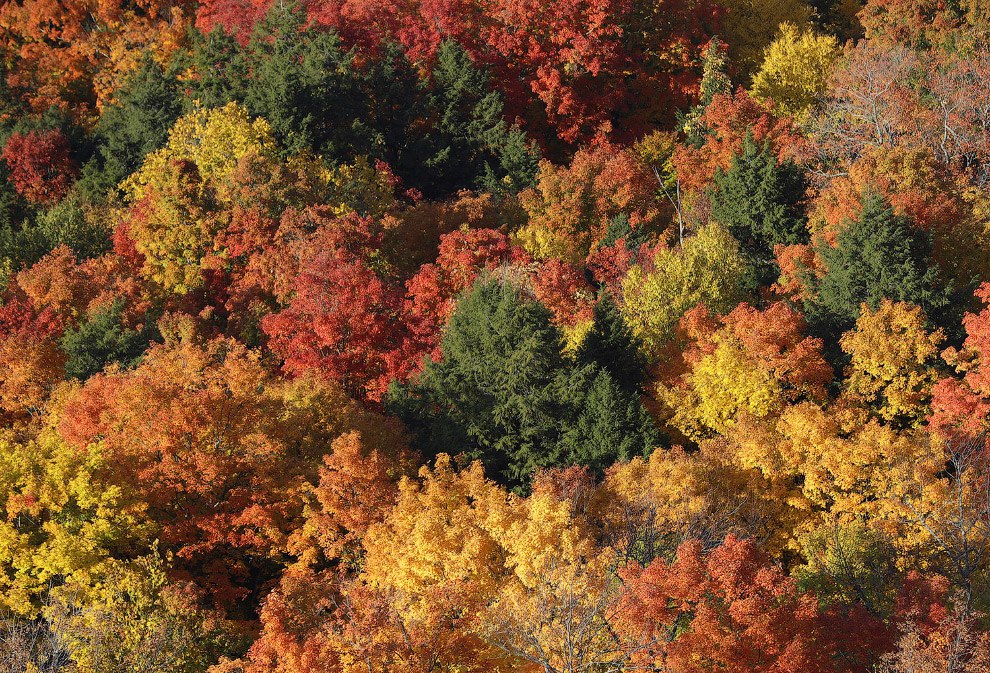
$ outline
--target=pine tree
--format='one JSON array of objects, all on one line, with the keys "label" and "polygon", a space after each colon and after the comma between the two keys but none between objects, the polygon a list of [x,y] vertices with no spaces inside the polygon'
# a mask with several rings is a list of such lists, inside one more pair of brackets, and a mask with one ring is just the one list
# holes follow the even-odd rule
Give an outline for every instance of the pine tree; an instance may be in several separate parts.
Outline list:
[{"label": "pine tree", "polygon": [[749,261],[748,289],[754,289],[774,281],[779,273],[773,254],[775,245],[801,243],[808,239],[806,223],[802,208],[806,186],[801,169],[792,161],[779,162],[768,143],[757,144],[750,133],[746,135],[741,152],[734,156],[728,170],[716,172],[712,197],[712,217],[727,228],[740,243]]},{"label": "pine tree", "polygon": [[251,73],[245,84],[243,102],[253,116],[262,117],[269,122],[284,152],[291,155],[305,150],[313,151],[332,161],[345,161],[371,150],[371,134],[365,122],[368,104],[353,62],[353,54],[346,50],[337,34],[308,24],[305,13],[296,3],[275,3],[261,22],[256,26],[248,43],[239,53],[236,71]]},{"label": "pine tree", "polygon": [[221,107],[230,102],[243,101],[248,83],[249,73],[245,70],[246,64],[242,56],[242,49],[235,37],[219,28],[215,29],[206,35],[194,30],[190,53],[182,65],[196,73],[196,78],[187,83],[190,88],[190,101],[196,101],[204,108]]},{"label": "pine tree", "polygon": [[442,341],[442,360],[429,364],[410,391],[414,400],[422,403],[413,416],[393,400],[392,408],[414,428],[420,430],[421,448],[430,455],[457,447],[473,458],[482,460],[490,477],[519,487],[536,467],[558,464],[561,458],[556,452],[560,432],[555,421],[562,416],[553,389],[554,379],[564,367],[562,334],[551,322],[551,313],[541,304],[525,297],[519,287],[486,279],[461,299],[451,317]]},{"label": "pine tree", "polygon": [[154,328],[147,326],[139,331],[122,327],[121,320],[124,306],[122,300],[117,300],[107,308],[94,314],[74,329],[67,330],[60,342],[61,347],[67,356],[65,370],[68,377],[85,381],[89,377],[102,371],[108,364],[117,363],[126,368],[137,365],[154,334]]},{"label": "pine tree", "polygon": [[431,107],[436,110],[437,121],[433,139],[438,148],[432,164],[440,173],[437,188],[438,193],[451,193],[458,188],[483,186],[494,191],[503,191],[507,184],[514,192],[530,185],[535,178],[539,157],[538,151],[518,126],[511,126],[503,119],[504,107],[502,96],[491,88],[489,75],[484,69],[476,65],[464,49],[454,41],[446,40],[438,49],[435,66],[431,75]]},{"label": "pine tree", "polygon": [[876,310],[884,299],[908,302],[921,307],[929,317],[945,316],[951,291],[945,284],[931,258],[931,243],[927,234],[913,227],[908,218],[896,215],[889,204],[878,193],[870,193],[865,196],[862,211],[857,219],[847,222],[836,238],[836,246],[822,244],[817,251],[828,271],[813,284],[813,298],[807,302],[806,311],[810,323],[834,342],[840,334],[852,328],[860,314],[862,303]]},{"label": "pine tree", "polygon": [[96,155],[84,166],[80,187],[81,192],[91,201],[100,201],[108,190],[112,190],[125,178],[137,169],[146,155],[164,145],[167,139],[168,131],[181,114],[183,107],[182,93],[173,69],[163,69],[150,55],[146,55],[141,65],[118,94],[116,103],[105,110],[95,129],[98,148]]},{"label": "pine tree", "polygon": [[606,294],[595,304],[592,327],[577,350],[576,359],[581,364],[595,364],[608,373],[620,388],[629,393],[637,393],[645,379],[646,362],[641,352],[641,344],[625,321],[611,296]]},{"label": "pine tree", "polygon": [[429,363],[417,381],[406,387],[393,386],[386,403],[389,410],[404,420],[417,435],[418,448],[428,455],[463,450],[469,458],[482,460],[488,476],[521,491],[527,487],[530,476],[540,468],[585,462],[599,471],[619,458],[644,454],[656,443],[656,431],[637,397],[621,391],[608,373],[596,365],[573,366],[564,356],[562,333],[552,324],[550,311],[510,283],[483,279],[459,301],[443,336],[441,361]]},{"label": "pine tree", "polygon": [[575,414],[565,428],[561,441],[561,453],[566,456],[569,463],[588,466],[596,474],[600,475],[617,460],[626,461],[637,456],[648,456],[660,441],[660,436],[652,420],[636,394],[620,389],[608,372],[594,364],[575,369],[567,380],[567,390],[578,392],[580,398],[575,407]]}]

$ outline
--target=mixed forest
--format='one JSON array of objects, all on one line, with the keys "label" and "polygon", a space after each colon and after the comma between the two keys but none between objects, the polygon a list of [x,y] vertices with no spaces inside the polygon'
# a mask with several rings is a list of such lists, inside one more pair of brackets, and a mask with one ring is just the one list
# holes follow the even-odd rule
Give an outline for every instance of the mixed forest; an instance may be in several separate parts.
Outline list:
[{"label": "mixed forest", "polygon": [[0,673],[990,673],[990,5],[982,0],[623,0],[10,0],[0,3]]}]

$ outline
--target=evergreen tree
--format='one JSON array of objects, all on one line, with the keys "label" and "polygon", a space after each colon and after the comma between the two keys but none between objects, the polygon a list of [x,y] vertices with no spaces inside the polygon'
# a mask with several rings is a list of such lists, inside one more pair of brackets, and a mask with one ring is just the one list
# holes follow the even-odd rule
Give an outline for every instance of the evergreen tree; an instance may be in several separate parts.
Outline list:
[{"label": "evergreen tree", "polygon": [[728,170],[716,172],[712,197],[712,217],[727,228],[740,243],[750,262],[747,283],[752,290],[775,281],[779,273],[773,254],[775,245],[805,242],[808,238],[805,218],[802,209],[806,185],[801,169],[791,161],[779,162],[768,143],[757,144],[750,133],[746,135],[741,152],[734,156]]},{"label": "evergreen tree", "polygon": [[608,373],[621,389],[631,394],[637,393],[645,378],[646,361],[641,352],[641,344],[623,318],[617,306],[610,296],[606,294],[595,304],[592,327],[577,350],[576,359],[580,364],[595,364]]},{"label": "evergreen tree", "polygon": [[393,387],[386,405],[416,432],[419,447],[426,455],[463,450],[470,458],[483,460],[488,476],[518,489],[525,489],[531,474],[539,468],[585,462],[599,469],[621,457],[645,452],[654,444],[655,432],[638,399],[623,392],[605,371],[594,365],[575,367],[563,356],[563,337],[546,308],[509,283],[484,280],[461,299],[450,320],[442,342],[442,360],[429,363],[417,381],[406,388]]},{"label": "evergreen tree", "polygon": [[625,246],[627,250],[637,250],[641,245],[650,241],[650,235],[647,227],[631,228],[628,213],[619,213],[610,220],[605,234],[599,246],[604,247],[612,246],[620,240],[625,239]]},{"label": "evergreen tree", "polygon": [[922,307],[930,318],[945,317],[951,291],[944,283],[931,257],[931,244],[927,233],[916,229],[906,217],[895,215],[891,207],[879,194],[871,193],[865,196],[862,211],[857,219],[847,222],[836,238],[835,247],[823,243],[817,251],[828,271],[813,284],[813,298],[807,302],[806,312],[812,325],[832,342],[856,323],[862,303],[876,311],[883,299],[908,302]]},{"label": "evergreen tree", "polygon": [[364,114],[373,136],[374,156],[387,162],[402,179],[405,185],[416,188],[428,197],[436,196],[437,169],[430,166],[436,163],[437,144],[431,134],[436,122],[426,84],[420,77],[417,67],[409,61],[399,46],[390,43],[380,53],[368,58],[361,72],[361,87],[365,97],[367,108]]},{"label": "evergreen tree", "polygon": [[369,153],[371,134],[365,122],[368,113],[366,97],[360,88],[360,78],[354,67],[353,54],[346,50],[337,34],[308,24],[305,14],[296,3],[275,3],[266,16],[255,28],[249,42],[239,55],[240,64],[234,71],[251,73],[245,84],[243,102],[252,115],[268,120],[286,155],[310,149],[332,161],[352,159],[354,155]]},{"label": "evergreen tree", "polygon": [[456,448],[484,462],[487,474],[502,482],[520,486],[535,468],[559,464],[562,457],[556,453],[560,432],[557,421],[562,415],[554,381],[564,367],[562,334],[551,322],[551,314],[541,303],[525,298],[516,286],[490,280],[482,282],[461,299],[449,322],[442,341],[442,360],[428,365],[410,392],[420,402],[417,417],[394,405],[395,411],[420,433],[421,446],[429,455]]},{"label": "evergreen tree", "polygon": [[186,102],[187,106],[186,112],[191,111],[192,104],[196,102],[204,108],[217,108],[234,101],[243,102],[248,84],[249,74],[246,61],[243,57],[241,46],[233,36],[218,28],[207,34],[192,30],[192,43],[190,51],[182,66],[195,72],[197,77],[187,83],[190,88],[190,95]]},{"label": "evergreen tree", "polygon": [[569,463],[589,466],[598,476],[618,460],[626,461],[637,456],[647,456],[660,442],[659,432],[637,395],[621,389],[607,372],[594,364],[575,369],[567,381],[567,389],[579,395],[574,416],[564,428],[560,453],[566,456]]},{"label": "evergreen tree", "polygon": [[481,186],[493,191],[502,191],[507,187],[516,191],[533,183],[538,167],[539,153],[518,126],[509,126],[503,118],[504,106],[501,94],[491,89],[488,73],[474,63],[464,49],[455,42],[449,40],[440,45],[437,55],[437,62],[432,72],[430,104],[438,118],[433,134],[437,152],[427,165],[438,171],[438,183],[435,187],[438,193],[451,193],[459,188]]},{"label": "evergreen tree", "polygon": [[125,178],[137,169],[146,155],[164,145],[170,129],[183,110],[182,90],[173,68],[164,69],[149,55],[145,55],[140,68],[133,74],[118,94],[116,103],[105,110],[96,126],[95,135],[98,149],[94,157],[84,166],[80,189],[90,201],[101,200],[107,191],[114,188]]},{"label": "evergreen tree", "polygon": [[67,357],[65,369],[67,377],[84,380],[101,371],[109,364],[118,363],[124,367],[136,366],[154,335],[154,329],[148,326],[141,330],[132,330],[124,328],[120,322],[124,306],[122,300],[117,300],[107,308],[91,316],[76,328],[67,330],[63,336],[60,344]]},{"label": "evergreen tree", "polygon": [[9,168],[5,162],[0,161],[0,232],[16,230],[24,216],[25,205],[9,180]]}]

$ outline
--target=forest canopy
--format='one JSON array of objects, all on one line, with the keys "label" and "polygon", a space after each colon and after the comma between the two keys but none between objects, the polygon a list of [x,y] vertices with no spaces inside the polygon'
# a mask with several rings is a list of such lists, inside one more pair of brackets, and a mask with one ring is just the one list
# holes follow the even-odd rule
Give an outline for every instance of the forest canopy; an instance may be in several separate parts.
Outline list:
[{"label": "forest canopy", "polygon": [[0,673],[990,673],[990,361],[990,160],[990,14],[978,1],[863,0],[10,0],[0,4]]}]

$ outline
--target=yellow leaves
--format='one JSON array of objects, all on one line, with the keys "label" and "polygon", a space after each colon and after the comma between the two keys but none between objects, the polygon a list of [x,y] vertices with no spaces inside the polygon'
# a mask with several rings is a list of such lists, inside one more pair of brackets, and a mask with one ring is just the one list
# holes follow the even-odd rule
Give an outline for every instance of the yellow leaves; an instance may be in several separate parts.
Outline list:
[{"label": "yellow leaves", "polygon": [[328,201],[334,214],[340,216],[355,212],[362,216],[381,217],[396,206],[396,200],[394,195],[395,187],[390,175],[373,167],[366,157],[357,157],[353,164],[343,164],[330,169],[324,169],[324,179],[329,187],[330,197]]},{"label": "yellow leaves", "polygon": [[373,587],[395,589],[409,598],[405,609],[422,620],[430,610],[429,591],[446,583],[467,583],[480,601],[491,595],[504,568],[505,554],[488,529],[490,521],[504,519],[509,496],[484,477],[479,463],[457,472],[448,456],[440,456],[433,472],[424,467],[420,472],[421,484],[407,478],[401,483],[398,503],[387,521],[370,529],[364,542],[367,553],[364,571]]},{"label": "yellow leaves", "polygon": [[166,146],[148,155],[140,169],[121,184],[132,206],[127,225],[138,249],[145,257],[145,274],[168,291],[183,294],[201,285],[200,266],[203,257],[211,250],[213,239],[223,222],[216,217],[218,188],[233,172],[241,158],[249,155],[274,157],[275,146],[269,125],[262,119],[251,120],[246,109],[233,102],[223,107],[211,110],[199,109],[179,119],[170,131]]},{"label": "yellow leaves", "polygon": [[819,35],[811,30],[800,31],[793,23],[785,23],[780,26],[780,34],[765,51],[763,63],[754,77],[750,91],[754,98],[770,105],[778,113],[795,117],[799,121],[803,119],[825,91],[830,67],[840,53],[836,38],[831,35]]},{"label": "yellow leaves", "polygon": [[650,352],[656,354],[673,339],[677,323],[685,312],[701,303],[715,312],[727,311],[741,299],[740,277],[745,265],[738,244],[724,227],[712,224],[704,227],[693,237],[685,241],[683,248],[662,249],[657,251],[651,271],[638,266],[632,268],[622,284],[624,301],[622,308],[625,319]]},{"label": "yellow leaves", "polygon": [[[277,257],[295,225],[283,217],[287,212],[302,220],[309,216],[307,207],[315,207],[323,217],[345,216],[351,213],[378,218],[394,208],[396,179],[386,167],[375,166],[362,156],[353,163],[328,168],[321,157],[306,153],[280,159],[270,126],[264,119],[251,119],[246,109],[234,102],[217,109],[198,109],[176,121],[165,147],[147,156],[142,167],[121,184],[129,200],[123,224],[144,259],[142,273],[166,292],[185,294],[202,286],[204,269],[229,269],[231,264],[245,264],[263,257],[260,248],[271,247]],[[255,269],[251,272],[275,275],[272,269]]]},{"label": "yellow leaves", "polygon": [[518,654],[522,643],[539,642],[544,652],[558,652],[565,646],[560,636],[563,617],[580,613],[602,626],[594,614],[597,599],[608,590],[614,558],[611,549],[600,549],[569,501],[541,491],[525,499],[511,494],[484,478],[480,462],[456,471],[450,458],[441,454],[433,470],[422,468],[419,481],[403,480],[397,505],[385,522],[372,527],[366,537],[365,579],[375,588],[395,596],[395,604],[403,620],[426,624],[436,619],[437,611],[455,609],[461,628]]},{"label": "yellow leaves", "polygon": [[552,569],[559,571],[562,566],[579,566],[582,559],[590,559],[596,555],[596,548],[579,520],[574,520],[571,503],[557,498],[547,493],[537,493],[522,501],[514,500],[511,504],[517,505],[514,519],[506,526],[493,529],[494,538],[507,551],[506,566],[512,569],[516,579],[524,586],[532,588],[545,580],[545,574]]},{"label": "yellow leaves", "polygon": [[680,542],[693,537],[717,543],[729,532],[747,536],[760,535],[771,548],[780,548],[787,539],[791,529],[804,515],[802,508],[795,508],[783,483],[765,478],[758,470],[744,464],[724,442],[704,442],[698,452],[688,453],[679,448],[668,451],[655,451],[647,460],[636,458],[628,463],[615,465],[609,472],[592,505],[594,518],[602,523],[610,544],[627,557],[646,564],[655,557],[673,554]]},{"label": "yellow leaves", "polygon": [[854,428],[843,427],[837,414],[810,403],[801,403],[784,409],[775,425],[755,421],[739,424],[731,434],[731,449],[744,466],[756,468],[773,482],[798,484],[801,496],[816,507],[843,516],[868,516],[895,519],[897,478],[894,472],[896,465],[925,457],[929,449],[922,433],[900,432],[873,422]]},{"label": "yellow leaves", "polygon": [[719,339],[714,351],[697,363],[685,377],[685,387],[669,387],[661,385],[658,389],[658,398],[675,413],[669,422],[693,439],[700,439],[714,432],[722,432],[732,424],[741,412],[762,418],[779,408],[782,399],[781,386],[768,369],[762,367],[748,355],[742,345],[729,339]]},{"label": "yellow leaves", "polygon": [[143,516],[145,505],[135,493],[128,493],[120,486],[108,485],[103,477],[106,467],[99,445],[91,445],[82,450],[69,447],[50,429],[45,429],[36,440],[20,441],[9,434],[0,441],[0,504],[5,515],[0,526],[0,605],[19,613],[30,614],[37,606],[33,601],[50,583],[66,579],[85,584],[105,572],[111,560],[111,548],[126,541],[147,540],[151,531]]},{"label": "yellow leaves", "polygon": [[140,169],[122,184],[132,201],[138,201],[146,195],[149,187],[158,185],[163,174],[168,173],[171,162],[188,161],[195,165],[200,177],[204,182],[217,184],[231,174],[240,158],[250,153],[266,156],[274,155],[275,145],[270,126],[262,119],[251,120],[247,109],[233,101],[219,109],[198,109],[178,120],[170,131],[167,146],[148,155]]},{"label": "yellow leaves", "polygon": [[931,389],[938,377],[936,366],[940,343],[945,339],[943,331],[927,332],[926,327],[927,320],[921,308],[905,303],[885,300],[875,312],[864,305],[855,330],[846,333],[840,340],[842,350],[852,357],[847,372],[846,389],[849,395],[875,409],[880,418],[888,422],[899,421],[916,427],[926,417]]},{"label": "yellow leaves", "polygon": [[111,563],[105,576],[87,585],[70,583],[52,591],[45,609],[49,618],[62,626],[65,645],[73,658],[73,669],[79,673],[102,673],[106,671],[127,671],[152,670],[162,673],[183,673],[190,670],[202,670],[206,664],[217,626],[197,610],[195,600],[178,586],[170,585],[166,576],[166,560],[153,553],[129,563]]}]

